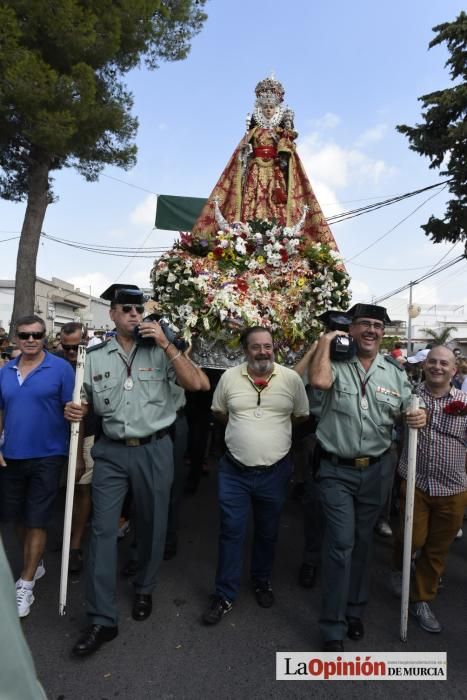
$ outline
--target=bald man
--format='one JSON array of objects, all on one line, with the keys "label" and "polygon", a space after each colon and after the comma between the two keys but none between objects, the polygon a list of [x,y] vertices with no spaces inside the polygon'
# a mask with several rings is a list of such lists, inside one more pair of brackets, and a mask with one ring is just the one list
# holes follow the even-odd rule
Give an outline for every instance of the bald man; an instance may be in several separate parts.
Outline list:
[{"label": "bald man", "polygon": [[[456,360],[453,352],[445,346],[435,346],[428,354],[425,365],[425,381],[418,387],[418,393],[425,403],[428,414],[427,426],[418,431],[416,483],[412,543],[413,552],[419,550],[420,554],[416,561],[416,571],[411,587],[410,611],[424,631],[435,633],[441,632],[441,626],[428,603],[436,597],[440,577],[444,569],[450,546],[462,524],[464,509],[467,504],[466,446],[467,428],[467,394],[455,388],[451,383],[456,371]],[[400,593],[402,561],[402,533],[405,514],[405,501],[407,470],[407,444],[400,460],[399,472],[402,477],[401,492],[400,533],[395,542],[393,565],[393,587],[396,594]]]}]

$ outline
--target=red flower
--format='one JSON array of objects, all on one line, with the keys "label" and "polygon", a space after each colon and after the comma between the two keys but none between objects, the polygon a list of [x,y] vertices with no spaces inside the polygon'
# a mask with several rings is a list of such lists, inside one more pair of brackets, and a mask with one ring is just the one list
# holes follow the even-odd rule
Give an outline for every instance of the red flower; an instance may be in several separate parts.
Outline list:
[{"label": "red flower", "polygon": [[467,404],[461,401],[456,400],[449,403],[444,409],[444,413],[450,415],[463,416],[467,416]]},{"label": "red flower", "polygon": [[243,292],[247,292],[248,290],[248,283],[243,279],[241,278],[236,281],[236,286],[239,291]]}]

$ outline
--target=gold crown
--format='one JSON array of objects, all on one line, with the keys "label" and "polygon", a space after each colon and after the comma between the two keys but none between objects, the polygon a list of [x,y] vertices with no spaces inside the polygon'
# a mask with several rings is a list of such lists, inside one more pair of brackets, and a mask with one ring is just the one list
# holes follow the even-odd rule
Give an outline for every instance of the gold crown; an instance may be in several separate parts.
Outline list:
[{"label": "gold crown", "polygon": [[285,92],[281,83],[272,76],[261,81],[256,85],[255,92],[257,98],[257,102],[262,105],[270,104],[278,106],[283,100]]}]

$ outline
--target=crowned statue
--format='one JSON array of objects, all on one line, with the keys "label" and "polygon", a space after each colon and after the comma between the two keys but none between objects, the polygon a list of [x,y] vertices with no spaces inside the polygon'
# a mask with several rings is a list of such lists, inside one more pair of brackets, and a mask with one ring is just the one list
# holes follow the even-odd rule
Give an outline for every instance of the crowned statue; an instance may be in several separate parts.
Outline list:
[{"label": "crowned statue", "polygon": [[319,334],[321,327],[318,317],[331,308],[346,308],[349,301],[349,279],[331,232],[296,151],[293,112],[283,105],[284,88],[273,76],[258,82],[253,116],[248,115],[246,133],[232,156],[197,220],[192,232],[183,232],[172,248],[155,261],[151,274],[155,299],[161,312],[193,347],[193,359],[202,366],[220,369],[235,365],[243,360],[239,334],[247,327],[260,324],[274,333],[277,361],[293,364],[304,348]]},{"label": "crowned statue", "polygon": [[296,150],[295,141],[298,135],[294,128],[294,112],[284,104],[284,87],[272,76],[259,82],[255,88],[256,99],[252,116],[247,114],[247,131],[229,161],[194,226],[193,233],[198,236],[213,233],[218,227],[215,212],[216,202],[226,221],[274,220],[280,226],[294,226],[301,218],[305,207],[307,206],[305,219],[301,227],[303,234],[313,240],[323,242],[336,249],[335,242]]}]

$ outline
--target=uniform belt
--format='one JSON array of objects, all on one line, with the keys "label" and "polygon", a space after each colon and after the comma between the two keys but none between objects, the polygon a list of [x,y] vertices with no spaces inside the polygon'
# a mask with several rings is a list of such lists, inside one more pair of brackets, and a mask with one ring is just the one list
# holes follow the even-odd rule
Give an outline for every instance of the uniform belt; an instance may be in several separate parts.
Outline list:
[{"label": "uniform belt", "polygon": [[149,436],[137,438],[137,437],[115,440],[108,438],[113,442],[126,445],[130,447],[134,447],[146,444],[154,440],[160,439],[170,434],[170,430],[168,428],[164,428]]},{"label": "uniform belt", "polygon": [[380,460],[387,451],[376,457],[365,456],[361,456],[354,458],[350,458],[340,457],[332,453],[328,452],[321,447],[320,452],[321,457],[330,461],[334,464],[351,467],[357,469],[364,469]]}]

